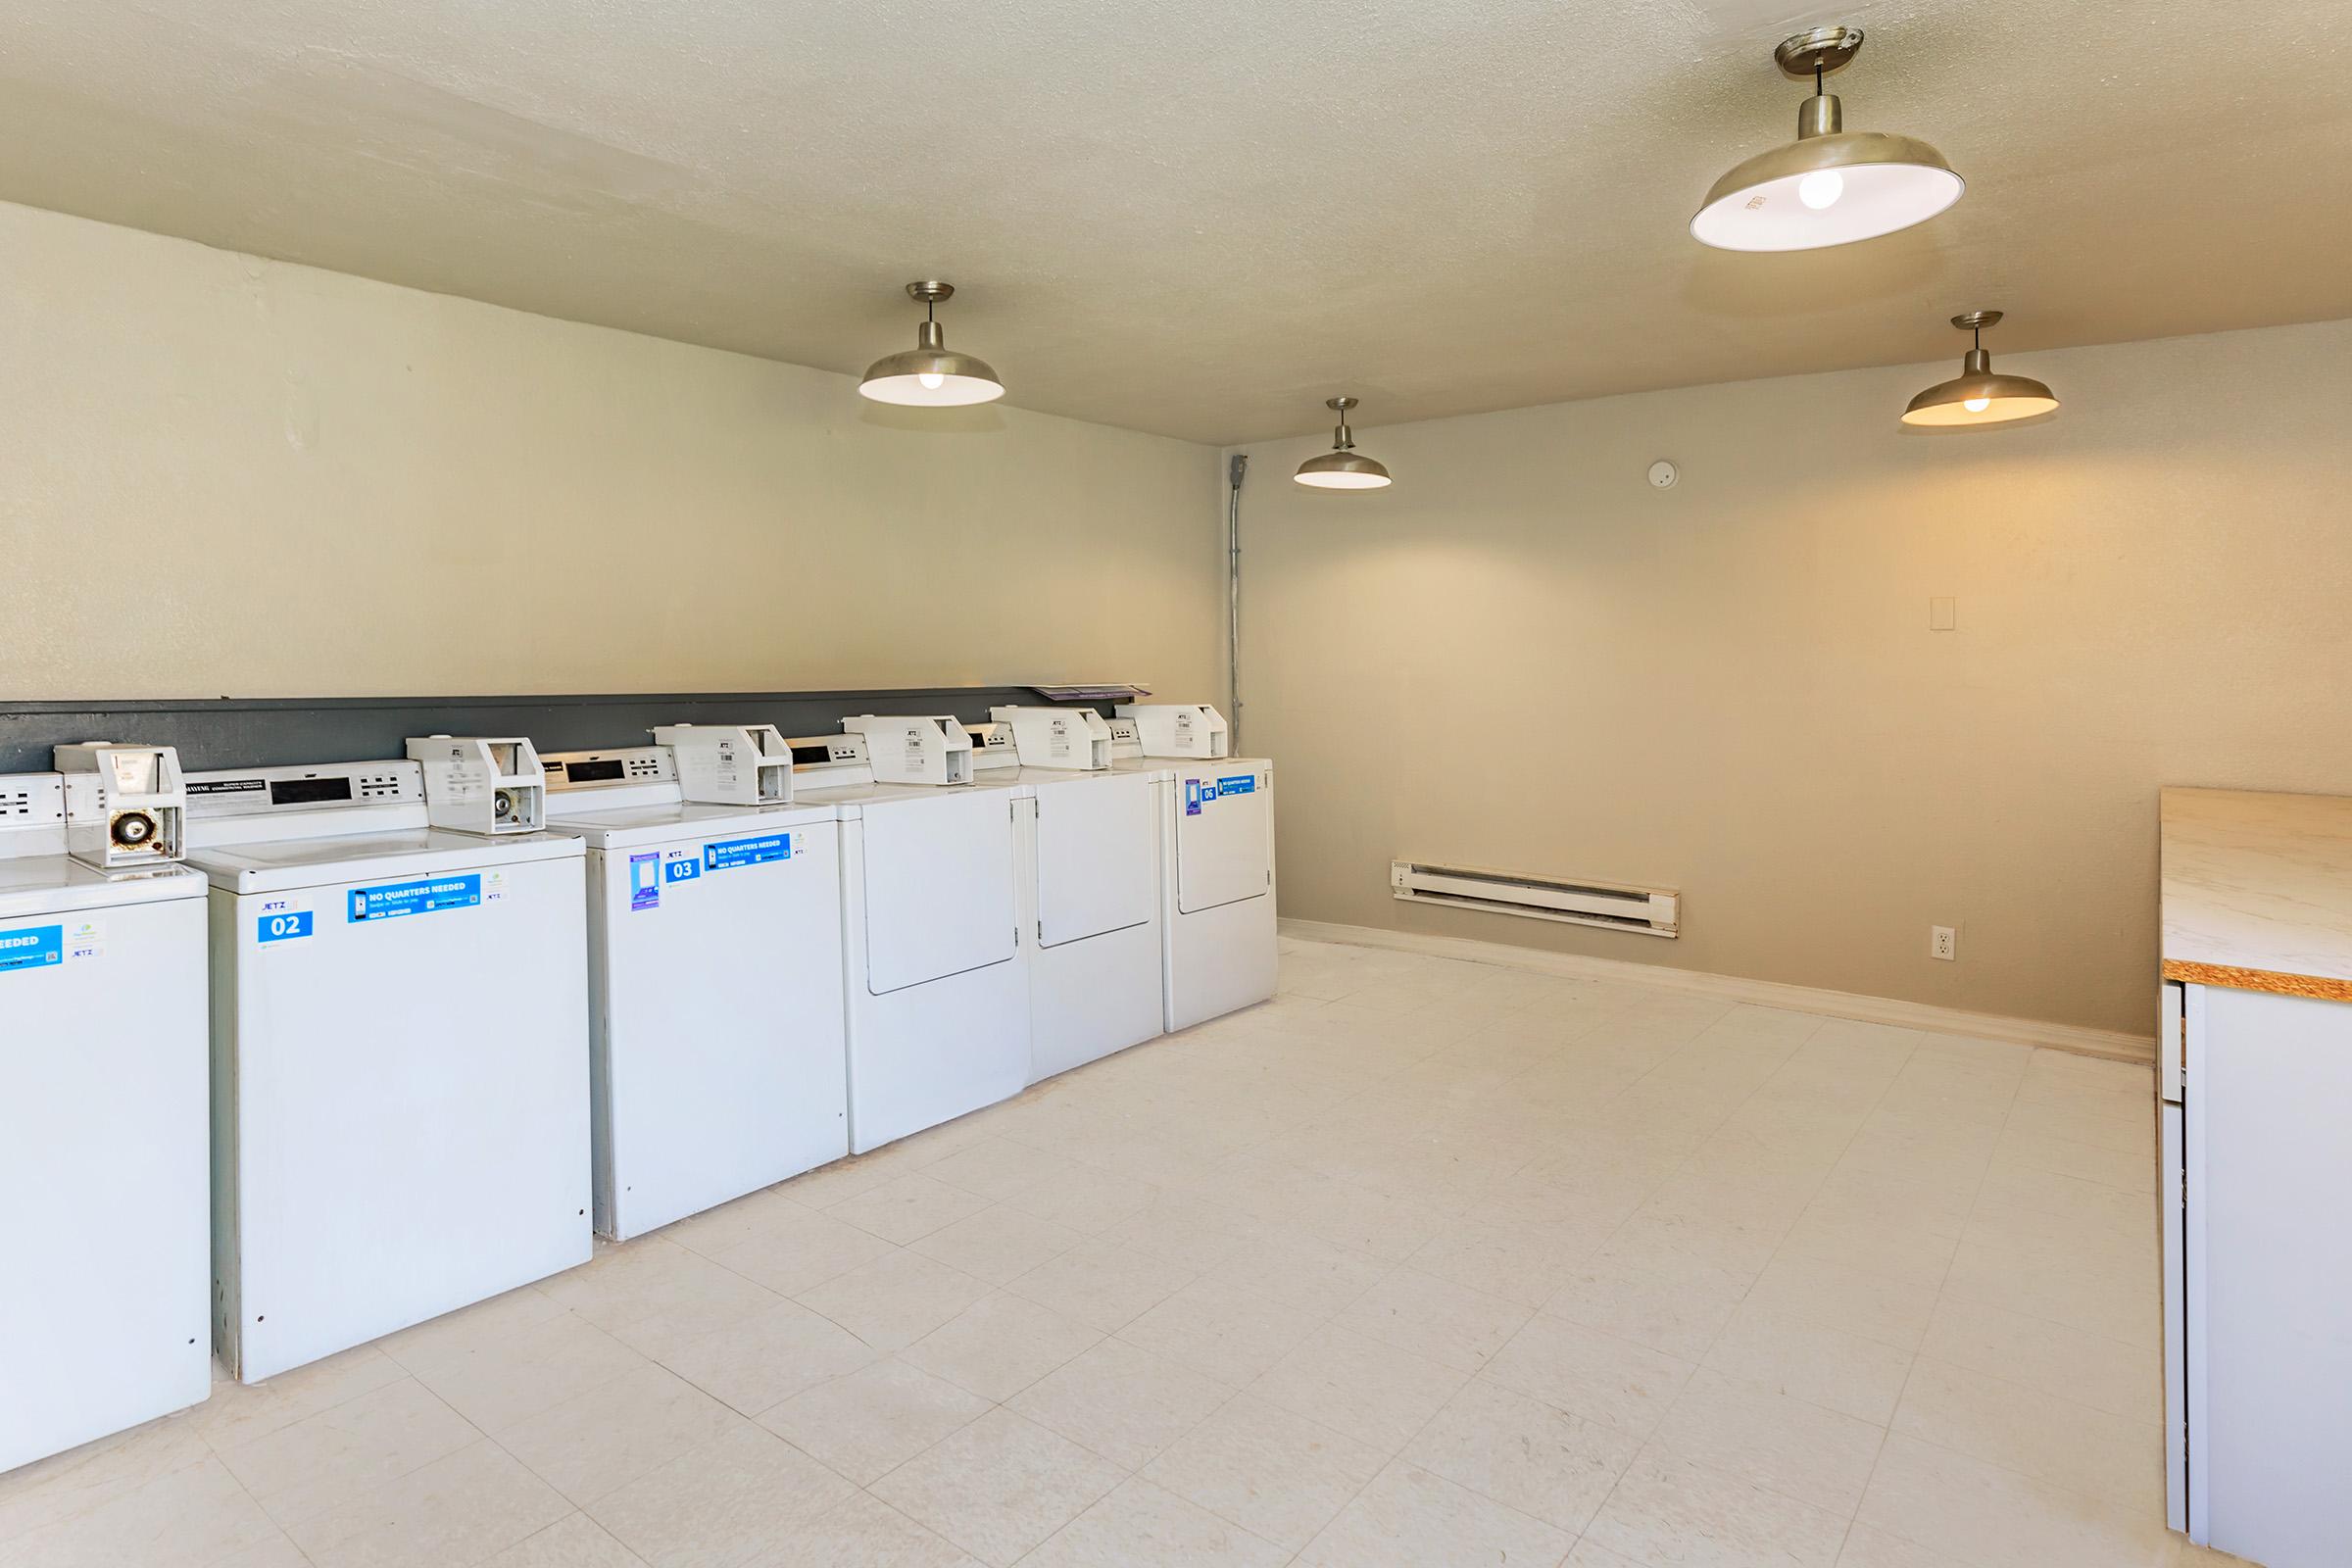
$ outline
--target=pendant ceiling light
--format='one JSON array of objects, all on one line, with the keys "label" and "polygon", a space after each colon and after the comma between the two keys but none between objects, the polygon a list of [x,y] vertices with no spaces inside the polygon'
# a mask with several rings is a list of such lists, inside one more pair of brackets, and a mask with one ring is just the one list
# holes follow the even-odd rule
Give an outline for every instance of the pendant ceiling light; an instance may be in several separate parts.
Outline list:
[{"label": "pendant ceiling light", "polygon": [[1328,489],[1370,489],[1388,486],[1393,482],[1388,470],[1379,462],[1356,454],[1346,413],[1360,401],[1352,396],[1341,396],[1326,400],[1326,406],[1335,411],[1340,420],[1334,432],[1334,450],[1309,459],[1302,463],[1293,477],[1299,484]]},{"label": "pendant ceiling light", "polygon": [[1711,246],[1738,251],[1796,251],[1854,242],[1896,231],[1937,216],[1960,198],[1965,184],[1934,147],[1916,138],[1884,132],[1844,131],[1839,99],[1822,92],[1822,76],[1850,63],[1864,39],[1859,28],[1832,25],[1791,36],[1778,45],[1774,58],[1790,76],[1813,76],[1817,93],[1800,107],[1797,140],[1742,162],[1716,183],[1690,226],[1694,237]]},{"label": "pendant ceiling light", "polygon": [[1988,352],[1982,348],[1981,331],[2000,321],[2003,312],[1984,310],[1953,317],[1952,325],[1975,335],[1974,345],[1965,357],[1962,375],[1924,390],[1912,399],[1901,417],[1906,424],[1925,426],[1986,425],[2029,418],[2057,410],[2060,402],[2044,383],[2026,377],[1993,373]]},{"label": "pendant ceiling light", "polygon": [[948,351],[944,345],[944,333],[934,315],[937,304],[955,295],[953,284],[927,279],[906,284],[906,294],[925,305],[927,317],[918,329],[918,346],[912,350],[886,356],[869,367],[858,389],[864,397],[888,404],[928,407],[963,406],[989,402],[1003,396],[1004,389],[995,369],[977,357]]}]

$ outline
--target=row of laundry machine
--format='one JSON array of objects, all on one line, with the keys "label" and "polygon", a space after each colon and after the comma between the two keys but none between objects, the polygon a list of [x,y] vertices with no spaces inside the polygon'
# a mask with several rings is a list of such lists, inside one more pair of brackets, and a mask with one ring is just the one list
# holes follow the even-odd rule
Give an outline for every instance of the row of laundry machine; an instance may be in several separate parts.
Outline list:
[{"label": "row of laundry machine", "polygon": [[595,1232],[620,1240],[998,1102],[1058,1072],[1271,996],[1275,985],[1272,763],[1229,757],[1225,720],[1205,706],[1125,705],[1110,719],[1088,708],[1001,708],[976,726],[944,715],[846,717],[840,734],[788,740],[771,726],[669,725],[629,746],[541,756],[525,738],[413,738],[404,759],[185,773],[170,748],[103,743],[58,748],[55,772],[0,777],[0,1175],[22,1286],[0,1295],[0,1471],[205,1398],[213,1349],[239,1380],[254,1382],[586,1261]]}]

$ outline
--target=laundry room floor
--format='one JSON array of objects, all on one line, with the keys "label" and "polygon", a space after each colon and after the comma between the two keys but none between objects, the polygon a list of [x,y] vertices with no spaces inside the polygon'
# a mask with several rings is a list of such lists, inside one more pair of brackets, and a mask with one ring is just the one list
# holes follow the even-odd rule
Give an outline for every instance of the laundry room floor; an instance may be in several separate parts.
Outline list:
[{"label": "laundry room floor", "polygon": [[580,1269],[249,1389],[225,1383],[199,1408],[0,1478],[0,1565],[11,1568],[422,1567],[1190,1565],[1965,1568],[2224,1563],[2162,1529],[2160,1303],[2148,1068],[1607,983],[1287,938],[1278,1000],[1067,1075],[1000,1106],[615,1248]]}]

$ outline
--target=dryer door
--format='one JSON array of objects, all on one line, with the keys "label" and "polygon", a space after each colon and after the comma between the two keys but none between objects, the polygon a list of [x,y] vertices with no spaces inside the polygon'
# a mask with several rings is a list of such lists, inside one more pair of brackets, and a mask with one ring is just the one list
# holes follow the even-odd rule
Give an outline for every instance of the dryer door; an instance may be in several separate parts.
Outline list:
[{"label": "dryer door", "polygon": [[1153,812],[1155,782],[1144,774],[1114,774],[1041,786],[1037,790],[1037,869],[1041,947],[1048,947],[1148,923],[1155,907],[1157,865]]},{"label": "dryer door", "polygon": [[1271,870],[1271,806],[1269,773],[1244,765],[1221,767],[1214,763],[1182,771],[1176,780],[1178,911],[1189,914],[1252,898],[1268,896]]},{"label": "dryer door", "polygon": [[868,803],[863,812],[868,991],[880,995],[1010,959],[1016,950],[1011,796],[1003,790],[942,789],[917,800]]}]

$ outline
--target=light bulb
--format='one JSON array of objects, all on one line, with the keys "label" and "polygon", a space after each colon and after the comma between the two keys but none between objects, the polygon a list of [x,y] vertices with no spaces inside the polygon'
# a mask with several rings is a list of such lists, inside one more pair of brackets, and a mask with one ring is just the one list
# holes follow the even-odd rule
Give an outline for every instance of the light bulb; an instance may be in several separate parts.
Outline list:
[{"label": "light bulb", "polygon": [[1844,186],[1841,174],[1837,170],[1820,170],[1805,175],[1799,180],[1797,191],[1800,200],[1806,208],[1817,211],[1828,209],[1838,201],[1843,192]]},{"label": "light bulb", "polygon": [[1973,414],[1984,412],[1989,406],[1990,398],[1971,398],[1964,401],[1963,406],[1968,412]]},{"label": "light bulb", "polygon": [[943,386],[946,378],[944,374],[931,372],[919,372],[917,378],[919,384],[926,390],[937,390]]}]

